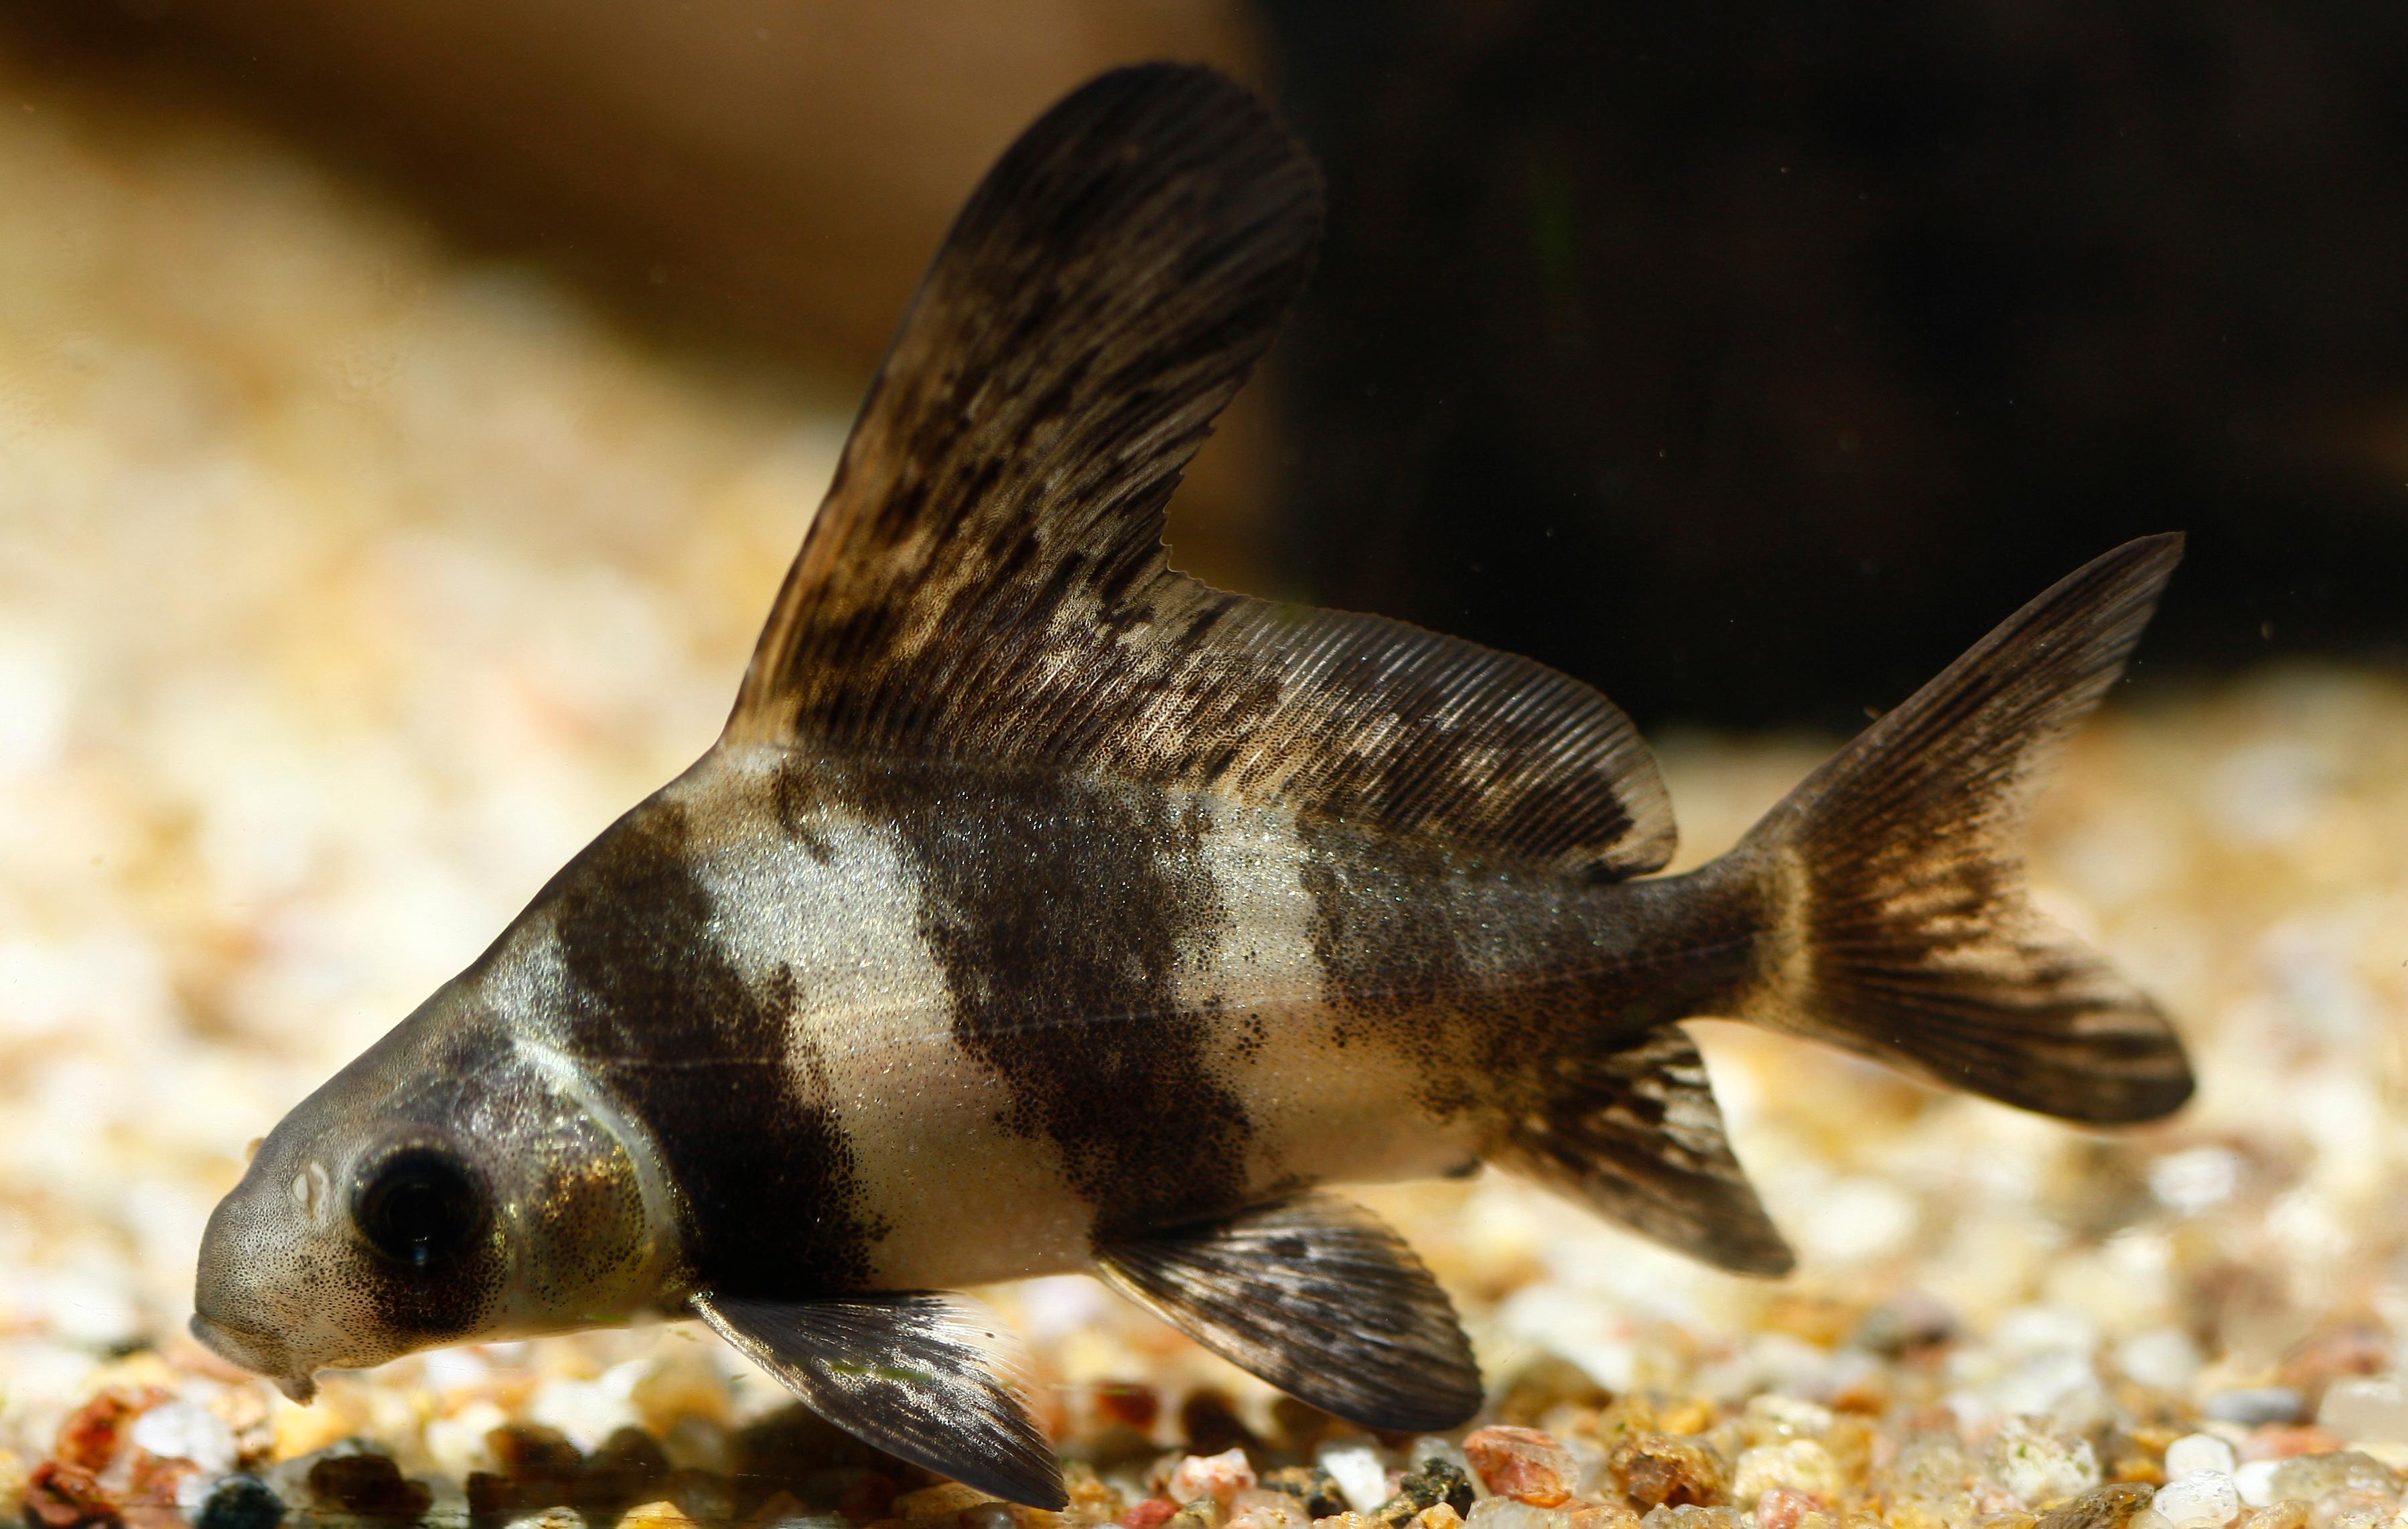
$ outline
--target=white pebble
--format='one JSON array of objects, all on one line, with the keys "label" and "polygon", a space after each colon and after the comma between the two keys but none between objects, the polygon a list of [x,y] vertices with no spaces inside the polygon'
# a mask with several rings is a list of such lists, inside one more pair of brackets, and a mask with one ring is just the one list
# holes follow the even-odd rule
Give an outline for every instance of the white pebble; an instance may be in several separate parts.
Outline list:
[{"label": "white pebble", "polygon": [[221,1475],[233,1468],[236,1444],[230,1427],[208,1408],[192,1402],[170,1402],[143,1412],[134,1422],[129,1435],[132,1443],[156,1457],[189,1459],[211,1475]]},{"label": "white pebble", "polygon": [[2237,1454],[2230,1442],[2213,1435],[2196,1432],[2176,1439],[2166,1449],[2163,1470],[2170,1480],[2205,1471],[2231,1475],[2238,1465]]},{"label": "white pebble", "polygon": [[454,1479],[465,1479],[471,1472],[494,1470],[494,1465],[487,1436],[509,1422],[509,1416],[493,1402],[479,1397],[451,1415],[432,1420],[423,1426],[423,1438],[427,1450],[438,1466]]},{"label": "white pebble", "polygon": [[2177,1529],[2221,1529],[2239,1514],[2242,1504],[2233,1478],[2220,1471],[2205,1470],[2181,1476],[2157,1491],[2150,1507],[2164,1517]]},{"label": "white pebble", "polygon": [[2161,1156],[2149,1167],[2148,1179],[2152,1193],[2165,1206],[2185,1216],[2198,1216],[2229,1198],[2239,1185],[2244,1165],[2241,1156],[2227,1147],[2206,1146]]},{"label": "white pebble", "polygon": [[1495,1495],[1476,1502],[1466,1522],[1469,1529],[1555,1529],[1563,1522],[1564,1515],[1554,1509],[1537,1508],[1508,1496]]},{"label": "white pebble", "polygon": [[1386,1468],[1377,1450],[1369,1445],[1353,1444],[1325,1448],[1318,1455],[1318,1465],[1331,1476],[1354,1511],[1369,1514],[1388,1498]]},{"label": "white pebble", "polygon": [[527,1409],[529,1420],[559,1430],[581,1450],[591,1452],[621,1427],[639,1426],[642,1421],[632,1402],[632,1393],[651,1367],[650,1361],[638,1360],[614,1366],[591,1381],[558,1379],[547,1381],[538,1389]]},{"label": "white pebble", "polygon": [[1831,1262],[1866,1263],[1887,1257],[1905,1246],[1916,1229],[1919,1214],[1918,1203],[1903,1189],[1886,1179],[1853,1176],[1827,1185],[1815,1197],[1813,1206],[1797,1231],[1799,1243],[1816,1257]]},{"label": "white pebble", "polygon": [[2396,1379],[2351,1379],[2335,1381],[2327,1392],[2317,1413],[2318,1425],[2349,1443],[2408,1441],[2408,1393]]},{"label": "white pebble", "polygon": [[2277,1500],[2273,1485],[2275,1474],[2283,1463],[2278,1460],[2258,1460],[2242,1464],[2233,1473],[2236,1489],[2243,1501],[2249,1506],[2258,1508],[2270,1507]]},{"label": "white pebble", "polygon": [[2036,1428],[2021,1418],[2011,1418],[2000,1429],[1991,1447],[1992,1471],[1999,1483],[2028,1508],[2039,1508],[2097,1487],[2100,1479],[2095,1452],[2087,1439],[2063,1439]]},{"label": "white pebble", "polygon": [[2117,1366],[2133,1380],[2160,1391],[2182,1393],[2191,1386],[2202,1365],[2202,1358],[2191,1336],[2177,1328],[2157,1328],[2131,1336],[2116,1346],[2114,1356]]}]

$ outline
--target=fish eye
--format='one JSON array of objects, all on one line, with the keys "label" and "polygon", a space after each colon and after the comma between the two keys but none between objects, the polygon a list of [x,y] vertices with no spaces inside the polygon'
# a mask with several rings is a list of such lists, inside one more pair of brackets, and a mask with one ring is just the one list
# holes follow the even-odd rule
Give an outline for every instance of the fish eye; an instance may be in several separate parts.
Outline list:
[{"label": "fish eye", "polygon": [[387,1157],[363,1181],[354,1198],[353,1218],[361,1233],[379,1253],[409,1268],[423,1269],[464,1249],[482,1227],[486,1197],[475,1176],[450,1151],[439,1148],[411,1145]]}]

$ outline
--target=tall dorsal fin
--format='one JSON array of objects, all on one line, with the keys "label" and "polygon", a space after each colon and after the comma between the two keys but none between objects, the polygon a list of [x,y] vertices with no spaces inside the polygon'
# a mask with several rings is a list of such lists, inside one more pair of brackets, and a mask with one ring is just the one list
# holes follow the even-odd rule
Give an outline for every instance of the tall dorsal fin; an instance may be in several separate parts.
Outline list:
[{"label": "tall dorsal fin", "polygon": [[1184,465],[1266,347],[1309,268],[1322,219],[1318,178],[1307,155],[1246,91],[1204,69],[1151,64],[1104,75],[1051,109],[1010,148],[972,196],[940,250],[855,424],[829,494],[781,591],[726,727],[725,741],[1066,769],[1210,792],[1496,854],[1617,876],[1659,868],[1672,850],[1671,817],[1651,758],[1622,714],[1594,690],[1537,664],[1375,617],[1291,607],[1212,590],[1169,568],[1161,540],[1165,507]]}]

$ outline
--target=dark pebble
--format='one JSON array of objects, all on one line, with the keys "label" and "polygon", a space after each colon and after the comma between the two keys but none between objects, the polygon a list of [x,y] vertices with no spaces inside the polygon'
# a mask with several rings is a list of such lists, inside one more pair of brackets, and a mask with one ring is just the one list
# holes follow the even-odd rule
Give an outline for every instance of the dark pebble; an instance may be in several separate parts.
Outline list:
[{"label": "dark pebble", "polygon": [[586,1460],[573,1502],[590,1522],[608,1523],[616,1520],[626,1508],[657,1498],[659,1484],[669,1476],[673,1467],[660,1444],[642,1430],[630,1426],[618,1429]]},{"label": "dark pebble", "polygon": [[193,1529],[276,1529],[287,1514],[286,1505],[271,1487],[254,1476],[236,1474],[224,1477],[214,1486],[196,1516]]},{"label": "dark pebble", "polygon": [[1316,1520],[1347,1511],[1347,1505],[1336,1481],[1326,1471],[1317,1466],[1288,1466],[1273,1470],[1261,1477],[1259,1484],[1265,1489],[1283,1493],[1297,1499],[1310,1518]]},{"label": "dark pebble", "polygon": [[351,1518],[387,1524],[415,1523],[432,1507],[432,1491],[423,1483],[406,1479],[393,1460],[380,1454],[361,1453],[322,1458],[310,1467],[307,1479],[309,1493],[319,1509],[331,1509]]},{"label": "dark pebble", "polygon": [[2125,1483],[2104,1486],[2081,1494],[2041,1516],[2035,1529],[2118,1529],[2151,1503],[2156,1489],[2144,1484]]},{"label": "dark pebble", "polygon": [[1444,1501],[1459,1514],[1468,1517],[1474,1503],[1474,1491],[1466,1473],[1447,1461],[1434,1458],[1424,1461],[1419,1470],[1403,1478],[1395,1495],[1373,1511],[1373,1520],[1398,1529],[1431,1507]]},{"label": "dark pebble", "polygon": [[1217,1455],[1234,1448],[1255,1449],[1259,1441],[1240,1417],[1233,1401],[1224,1391],[1205,1386],[1191,1393],[1181,1405],[1179,1422],[1188,1453],[1198,1455]]},{"label": "dark pebble", "polygon": [[1308,1456],[1319,1444],[1342,1432],[1352,1431],[1352,1426],[1331,1414],[1295,1398],[1283,1395],[1273,1399],[1270,1410],[1280,1446],[1294,1455]]}]

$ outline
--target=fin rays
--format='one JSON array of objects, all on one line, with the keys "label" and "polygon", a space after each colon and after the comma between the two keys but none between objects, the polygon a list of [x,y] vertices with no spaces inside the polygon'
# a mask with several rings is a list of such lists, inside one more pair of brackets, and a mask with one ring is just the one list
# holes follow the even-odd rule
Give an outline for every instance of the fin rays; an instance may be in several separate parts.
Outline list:
[{"label": "fin rays", "polygon": [[1112,72],[1075,93],[1030,128],[990,173],[948,236],[855,426],[834,485],[781,593],[724,733],[727,743],[980,761],[1006,770],[1068,770],[1294,807],[1299,812],[1610,879],[1661,867],[1672,850],[1671,816],[1650,755],[1622,714],[1591,688],[1531,662],[1376,617],[1305,609],[1214,591],[1170,569],[1161,541],[1164,509],[1184,466],[1263,350],[1310,266],[1321,222],[1319,181],[1306,154],[1246,92],[1207,70],[1158,65]]},{"label": "fin rays", "polygon": [[804,1302],[777,1302],[705,1294],[693,1298],[695,1309],[720,1336],[777,1378],[828,1421],[881,1449],[977,1488],[1037,1507],[1058,1510],[1068,1503],[1054,1452],[1029,1411],[1030,1365],[1021,1342],[990,1308],[959,1294],[913,1292],[864,1294]]},{"label": "fin rays", "polygon": [[1791,1270],[1795,1259],[1762,1207],[1728,1143],[1702,1056],[1680,1026],[1667,1024],[1628,1049],[1558,1058],[1555,1086],[1539,1106],[1512,1127],[1499,1163],[1584,1202],[1598,1213],[1685,1253],[1734,1272],[1778,1276]]},{"label": "fin rays", "polygon": [[1352,1422],[1398,1431],[1455,1427],[1478,1409],[1483,1394],[1478,1370],[1446,1294],[1401,1238],[1369,1211],[1334,1195],[1311,1192],[1229,1219],[1105,1244],[1096,1250],[1097,1272],[1108,1283],[1231,1362],[1294,1395]]}]

